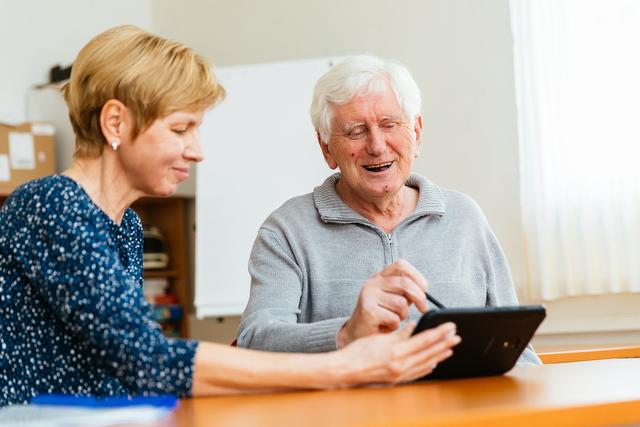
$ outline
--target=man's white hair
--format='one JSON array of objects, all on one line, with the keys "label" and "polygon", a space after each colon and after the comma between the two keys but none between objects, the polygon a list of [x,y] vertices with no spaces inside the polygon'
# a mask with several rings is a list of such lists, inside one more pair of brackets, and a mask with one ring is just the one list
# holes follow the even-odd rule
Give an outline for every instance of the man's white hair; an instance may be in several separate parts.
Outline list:
[{"label": "man's white hair", "polygon": [[384,60],[372,55],[355,55],[347,58],[334,66],[319,79],[315,86],[312,103],[310,111],[312,122],[323,143],[327,144],[332,133],[333,106],[345,104],[356,96],[379,92],[383,90],[388,82],[395,94],[398,102],[404,113],[409,126],[413,129],[416,117],[419,115],[421,107],[421,96],[419,88],[408,69],[400,63]]}]

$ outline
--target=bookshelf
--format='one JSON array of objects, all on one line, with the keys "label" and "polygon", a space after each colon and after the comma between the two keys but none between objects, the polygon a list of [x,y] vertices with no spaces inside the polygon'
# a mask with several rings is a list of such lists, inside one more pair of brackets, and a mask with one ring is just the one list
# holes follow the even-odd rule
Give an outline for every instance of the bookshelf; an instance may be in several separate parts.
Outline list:
[{"label": "bookshelf", "polygon": [[191,301],[189,289],[190,277],[189,273],[188,252],[186,210],[189,199],[182,197],[174,197],[170,198],[144,198],[135,202],[131,207],[140,217],[143,223],[152,225],[160,229],[166,239],[169,258],[168,268],[163,270],[147,270],[143,273],[145,278],[169,278],[169,292],[175,295],[182,312],[182,317],[179,323],[179,337],[189,337],[187,316],[190,310],[189,300]]}]

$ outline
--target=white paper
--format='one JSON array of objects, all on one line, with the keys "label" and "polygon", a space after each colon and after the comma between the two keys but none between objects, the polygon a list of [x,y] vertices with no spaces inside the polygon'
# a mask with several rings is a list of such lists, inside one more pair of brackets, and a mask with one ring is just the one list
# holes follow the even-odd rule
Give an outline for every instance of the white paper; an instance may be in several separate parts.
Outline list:
[{"label": "white paper", "polygon": [[9,163],[9,159],[8,155],[4,154],[3,154],[1,155],[0,156],[0,182],[8,182],[11,178]]},{"label": "white paper", "polygon": [[147,425],[164,419],[172,412],[168,409],[149,406],[142,406],[115,408],[83,408],[40,405],[14,405],[0,408],[0,427],[102,427],[118,425]]},{"label": "white paper", "polygon": [[35,169],[36,164],[33,137],[31,133],[21,132],[9,132],[9,155],[12,169]]},{"label": "white paper", "polygon": [[31,126],[31,133],[34,135],[52,136],[55,135],[55,129],[53,125],[46,123],[33,123]]}]

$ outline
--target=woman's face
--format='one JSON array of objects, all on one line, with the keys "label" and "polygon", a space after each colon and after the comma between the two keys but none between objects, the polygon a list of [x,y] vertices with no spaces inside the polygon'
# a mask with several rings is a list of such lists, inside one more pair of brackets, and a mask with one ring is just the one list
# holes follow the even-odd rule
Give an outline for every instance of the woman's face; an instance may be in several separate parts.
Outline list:
[{"label": "woman's face", "polygon": [[393,91],[388,84],[384,90],[357,96],[345,104],[333,106],[334,115],[331,138],[328,144],[320,144],[327,164],[333,169],[340,168],[342,185],[346,187],[349,198],[354,197],[365,203],[393,196],[403,187],[411,172],[414,160],[418,153],[421,134],[421,117],[416,118],[413,128],[410,127]]},{"label": "woman's face", "polygon": [[119,158],[132,187],[146,195],[166,197],[174,193],[178,185],[188,178],[191,163],[200,162],[203,158],[199,140],[198,128],[202,122],[204,111],[178,111],[157,119],[132,142],[121,146],[121,152]]}]

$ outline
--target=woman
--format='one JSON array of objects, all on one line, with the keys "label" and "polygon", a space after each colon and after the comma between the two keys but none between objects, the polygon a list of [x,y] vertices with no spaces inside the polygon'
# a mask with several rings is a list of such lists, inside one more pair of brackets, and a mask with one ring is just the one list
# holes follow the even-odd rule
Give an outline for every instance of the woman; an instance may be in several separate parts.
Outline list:
[{"label": "woman", "polygon": [[203,160],[197,132],[205,110],[223,98],[224,92],[204,60],[188,48],[127,25],[109,30],[95,37],[80,51],[64,93],[76,138],[76,152],[71,167],[64,173],[25,183],[8,198],[0,214],[0,302],[2,323],[0,330],[0,404],[29,402],[34,395],[45,393],[91,394],[96,396],[175,394],[181,396],[247,392],[297,388],[333,388],[369,383],[394,383],[412,380],[429,373],[435,364],[452,354],[450,348],[459,341],[451,324],[411,337],[411,326],[396,334],[375,336],[360,340],[338,352],[314,355],[264,353],[209,343],[166,338],[154,321],[142,294],[142,232],[140,220],[128,206],[141,196],[170,196],[188,176],[190,164]]}]

